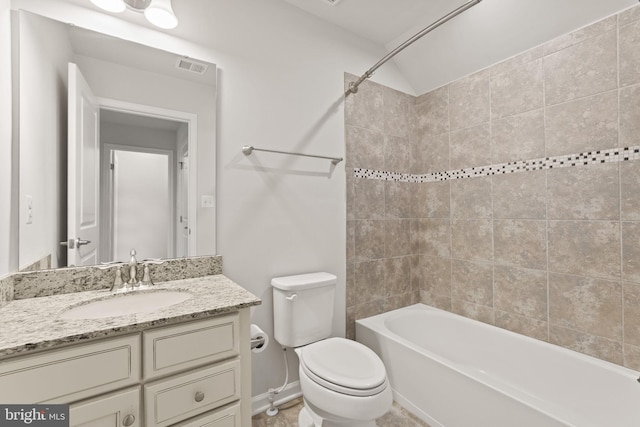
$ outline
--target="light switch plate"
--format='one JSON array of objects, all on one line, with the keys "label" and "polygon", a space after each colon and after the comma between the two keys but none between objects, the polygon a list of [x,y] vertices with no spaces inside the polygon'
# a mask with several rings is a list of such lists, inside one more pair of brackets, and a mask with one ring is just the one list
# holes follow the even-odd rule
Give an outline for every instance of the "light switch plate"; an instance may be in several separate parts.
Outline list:
[{"label": "light switch plate", "polygon": [[201,207],[204,208],[213,208],[214,206],[214,197],[212,196],[206,195],[202,195],[201,198]]},{"label": "light switch plate", "polygon": [[33,220],[33,197],[30,195],[26,195],[26,224],[32,224]]}]

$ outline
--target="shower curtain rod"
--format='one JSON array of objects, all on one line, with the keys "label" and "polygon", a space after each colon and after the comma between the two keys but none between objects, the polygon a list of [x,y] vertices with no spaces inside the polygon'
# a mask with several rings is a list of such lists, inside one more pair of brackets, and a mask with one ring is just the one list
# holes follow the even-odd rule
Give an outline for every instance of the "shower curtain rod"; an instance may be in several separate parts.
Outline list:
[{"label": "shower curtain rod", "polygon": [[441,25],[482,1],[483,0],[471,0],[441,18],[428,26],[400,45],[384,57],[368,70],[356,81],[349,84],[349,87],[345,93],[345,97],[353,93],[357,93],[359,85],[365,80],[371,77],[377,69],[396,55],[410,45]]}]

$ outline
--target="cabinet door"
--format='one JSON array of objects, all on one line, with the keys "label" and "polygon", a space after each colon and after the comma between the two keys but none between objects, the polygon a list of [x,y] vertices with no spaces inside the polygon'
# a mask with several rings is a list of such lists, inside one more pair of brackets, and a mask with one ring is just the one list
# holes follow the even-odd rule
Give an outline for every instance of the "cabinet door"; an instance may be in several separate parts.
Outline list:
[{"label": "cabinet door", "polygon": [[241,423],[240,404],[233,404],[233,405],[214,411],[209,412],[203,415],[175,425],[172,427],[240,427]]},{"label": "cabinet door", "polygon": [[70,427],[144,427],[140,420],[140,388],[136,387],[76,403],[70,406]]},{"label": "cabinet door", "polygon": [[24,356],[0,361],[0,402],[4,404],[39,403],[65,403],[77,401],[136,384],[140,381],[140,334],[125,337],[77,345],[63,349],[43,352],[30,356]]}]

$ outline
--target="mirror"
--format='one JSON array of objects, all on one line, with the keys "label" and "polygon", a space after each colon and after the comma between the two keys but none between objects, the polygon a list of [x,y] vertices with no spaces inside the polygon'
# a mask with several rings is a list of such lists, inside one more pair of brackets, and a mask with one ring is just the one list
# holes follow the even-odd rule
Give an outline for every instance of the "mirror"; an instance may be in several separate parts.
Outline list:
[{"label": "mirror", "polygon": [[[216,69],[215,65],[66,24],[25,11],[12,12],[14,92],[14,143],[19,152],[19,269],[24,270],[127,260],[130,248],[135,246],[139,258],[166,258],[215,254],[215,173]],[[75,101],[68,97],[70,87],[75,87],[75,78],[71,80],[69,63],[76,64],[77,71],[86,82],[96,103],[96,113],[88,111],[88,98]],[[78,134],[80,143],[76,156],[68,146],[68,137]],[[95,141],[88,144],[87,135],[95,135]],[[90,238],[90,225],[96,229]],[[75,103],[79,114],[72,113]],[[77,179],[69,171],[78,171]],[[71,256],[67,261],[67,247]]]}]

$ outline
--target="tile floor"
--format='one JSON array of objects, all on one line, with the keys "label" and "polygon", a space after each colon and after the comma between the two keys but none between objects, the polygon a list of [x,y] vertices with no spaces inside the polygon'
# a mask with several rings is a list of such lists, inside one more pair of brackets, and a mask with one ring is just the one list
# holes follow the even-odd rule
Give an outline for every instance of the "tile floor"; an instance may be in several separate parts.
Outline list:
[{"label": "tile floor", "polygon": [[[254,416],[252,420],[252,427],[297,427],[298,414],[303,405],[302,398],[298,398],[280,406],[278,414],[274,417],[270,417],[263,413]],[[392,409],[385,415],[377,421],[377,427],[429,427],[429,425],[418,419],[395,402]]]}]

